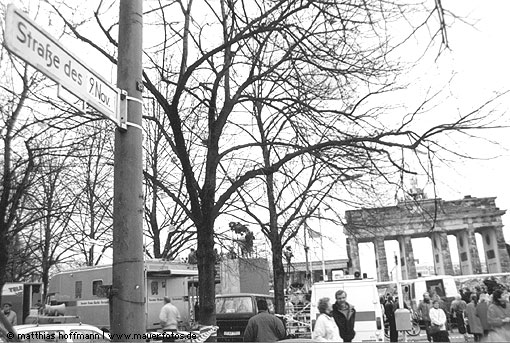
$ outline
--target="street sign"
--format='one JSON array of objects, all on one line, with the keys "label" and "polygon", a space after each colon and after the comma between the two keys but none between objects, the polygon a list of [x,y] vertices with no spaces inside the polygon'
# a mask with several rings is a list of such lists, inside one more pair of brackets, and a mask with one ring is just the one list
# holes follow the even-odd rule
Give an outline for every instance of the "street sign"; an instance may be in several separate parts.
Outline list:
[{"label": "street sign", "polygon": [[109,83],[65,49],[58,41],[38,26],[22,11],[10,4],[7,9],[4,41],[7,49],[46,75],[104,115],[119,125],[119,112],[118,107],[120,99],[120,90]]}]

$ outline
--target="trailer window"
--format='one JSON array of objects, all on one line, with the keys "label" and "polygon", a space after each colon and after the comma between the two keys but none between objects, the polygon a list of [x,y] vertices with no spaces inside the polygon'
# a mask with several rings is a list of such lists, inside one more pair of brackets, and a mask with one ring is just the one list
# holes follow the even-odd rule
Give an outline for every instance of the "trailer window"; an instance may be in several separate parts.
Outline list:
[{"label": "trailer window", "polygon": [[151,295],[158,295],[158,281],[152,281],[151,284]]},{"label": "trailer window", "polygon": [[82,281],[76,281],[75,284],[75,298],[82,298]]},{"label": "trailer window", "polygon": [[96,280],[92,282],[92,294],[98,296],[99,296],[100,292],[100,286],[104,285],[102,280]]},{"label": "trailer window", "polygon": [[445,292],[444,284],[442,279],[438,279],[436,280],[430,280],[426,281],[426,284],[427,290],[431,296],[437,295],[440,297],[445,297],[446,293]]}]

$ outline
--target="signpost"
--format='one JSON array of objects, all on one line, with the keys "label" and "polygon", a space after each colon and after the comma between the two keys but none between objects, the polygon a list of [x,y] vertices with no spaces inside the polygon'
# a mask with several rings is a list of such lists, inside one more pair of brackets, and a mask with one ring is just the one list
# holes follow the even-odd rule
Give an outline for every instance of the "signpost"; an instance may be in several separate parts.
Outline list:
[{"label": "signpost", "polygon": [[119,104],[121,100],[119,89],[105,80],[68,51],[54,38],[38,26],[22,11],[11,4],[7,7],[6,20],[6,25],[4,39],[7,49],[52,79],[67,90],[101,113],[107,118],[113,121],[121,127]]},{"label": "signpost", "polygon": [[[63,88],[92,107],[117,124],[118,128],[115,133],[113,229],[113,252],[112,285],[110,315],[111,331],[114,335],[112,341],[122,341],[123,336],[143,333],[146,327],[144,288],[143,233],[143,153],[142,118],[143,104],[142,99],[143,83],[142,72],[143,0],[126,0],[121,2],[119,15],[118,78],[118,88],[108,83],[64,48],[59,42],[39,27],[22,12],[12,5],[8,6],[6,17],[5,44],[9,50],[57,82],[59,89]],[[139,339],[130,341],[143,341]]]}]

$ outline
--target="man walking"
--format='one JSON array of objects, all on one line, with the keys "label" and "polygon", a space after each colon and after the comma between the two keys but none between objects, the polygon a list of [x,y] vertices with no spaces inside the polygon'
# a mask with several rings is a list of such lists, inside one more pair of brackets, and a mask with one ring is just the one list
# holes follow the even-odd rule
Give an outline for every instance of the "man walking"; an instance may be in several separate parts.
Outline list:
[{"label": "man walking", "polygon": [[426,293],[423,294],[423,300],[419,303],[417,311],[418,315],[420,319],[424,324],[427,335],[427,338],[428,342],[432,342],[432,338],[430,334],[430,330],[431,322],[429,314],[430,310],[432,306],[430,295],[427,291]]},{"label": "man walking", "polygon": [[180,313],[176,306],[172,305],[169,297],[165,295],[164,299],[165,305],[162,307],[159,318],[160,320],[160,324],[162,327],[165,334],[164,339],[163,337],[163,342],[173,342],[176,340],[173,336],[177,331],[179,322],[181,321]]},{"label": "man walking", "polygon": [[244,333],[244,342],[274,342],[285,338],[286,334],[285,326],[281,320],[274,315],[269,313],[266,299],[259,299],[257,302],[258,314],[250,318]]},{"label": "man walking", "polygon": [[340,335],[344,342],[351,342],[354,338],[356,333],[354,329],[356,310],[346,301],[347,293],[343,290],[338,290],[335,295],[336,301],[333,307],[332,315],[339,329]]}]

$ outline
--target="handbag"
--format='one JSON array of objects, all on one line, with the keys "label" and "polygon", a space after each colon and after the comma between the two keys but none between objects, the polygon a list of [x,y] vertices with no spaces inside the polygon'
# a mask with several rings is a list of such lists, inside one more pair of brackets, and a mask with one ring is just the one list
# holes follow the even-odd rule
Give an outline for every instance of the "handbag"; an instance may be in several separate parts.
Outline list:
[{"label": "handbag", "polygon": [[439,332],[441,327],[439,325],[433,324],[429,327],[429,334],[432,335],[437,334]]}]

